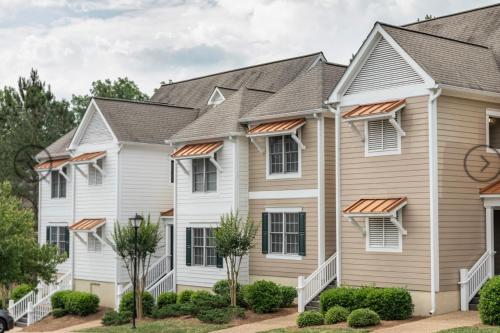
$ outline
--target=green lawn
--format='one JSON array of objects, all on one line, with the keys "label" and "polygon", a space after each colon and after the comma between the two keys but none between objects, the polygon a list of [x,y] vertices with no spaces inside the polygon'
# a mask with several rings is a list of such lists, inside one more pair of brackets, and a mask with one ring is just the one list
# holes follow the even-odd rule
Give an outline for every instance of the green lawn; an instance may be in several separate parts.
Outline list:
[{"label": "green lawn", "polygon": [[106,333],[120,333],[124,332],[145,333],[204,333],[219,330],[228,327],[228,325],[223,325],[207,324],[192,320],[166,319],[168,320],[162,320],[151,322],[142,322],[137,324],[137,330],[132,330],[130,324],[121,326],[113,326],[90,328],[79,331],[79,332]]},{"label": "green lawn", "polygon": [[500,326],[499,328],[489,327],[460,327],[462,328],[458,328],[440,331],[437,333],[500,333]]},{"label": "green lawn", "polygon": [[263,332],[258,332],[261,333],[366,333],[370,331],[366,330],[355,329],[345,328],[336,328],[327,327],[323,328],[284,328],[271,330]]}]

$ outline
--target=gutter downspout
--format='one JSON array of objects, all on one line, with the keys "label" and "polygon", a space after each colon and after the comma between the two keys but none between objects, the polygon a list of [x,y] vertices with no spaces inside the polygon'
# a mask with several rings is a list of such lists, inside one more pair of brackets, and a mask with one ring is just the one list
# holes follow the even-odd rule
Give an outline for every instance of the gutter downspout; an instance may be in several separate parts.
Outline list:
[{"label": "gutter downspout", "polygon": [[[70,223],[75,223],[76,215],[76,168],[77,167],[73,166],[71,171],[72,171],[71,177],[72,179],[71,183],[72,189],[72,222]],[[71,289],[73,290],[75,285],[74,280],[75,282],[75,257],[76,259],[75,250],[75,236],[74,232],[71,232],[71,241],[70,239],[71,245]]]},{"label": "gutter downspout", "polygon": [[430,229],[431,263],[431,309],[429,312],[431,316],[436,312],[436,294],[439,290],[439,231],[438,224],[439,220],[438,207],[438,177],[437,144],[437,99],[441,94],[441,89],[438,85],[430,89],[428,108],[429,134],[429,183],[430,205]]},{"label": "gutter downspout", "polygon": [[[337,282],[337,286],[341,286],[341,217],[342,219],[341,210],[341,199],[340,190],[341,192],[340,179],[341,175],[340,170],[340,142],[341,134],[340,136],[341,124],[341,114],[340,103],[327,103],[329,111],[335,114],[335,192],[336,226],[336,264]],[[335,104],[335,108],[331,107]]]}]

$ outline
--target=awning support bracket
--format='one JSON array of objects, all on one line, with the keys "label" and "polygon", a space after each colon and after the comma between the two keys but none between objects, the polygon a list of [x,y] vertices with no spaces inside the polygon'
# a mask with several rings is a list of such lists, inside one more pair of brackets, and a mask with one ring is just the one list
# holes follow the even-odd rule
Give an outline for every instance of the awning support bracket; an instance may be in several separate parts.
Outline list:
[{"label": "awning support bracket", "polygon": [[223,170],[219,163],[215,160],[214,156],[212,154],[209,159],[212,164],[216,167],[218,171],[222,173]]},{"label": "awning support bracket", "polygon": [[79,165],[76,165],[75,163],[74,167],[77,171],[78,170],[79,173],[86,178],[88,178],[88,175],[81,169],[80,169]]},{"label": "awning support bracket", "polygon": [[394,113],[393,115],[390,119],[389,117],[389,121],[391,124],[396,130],[398,132],[400,136],[406,136],[406,135],[405,131],[401,128],[400,124],[396,121]]},{"label": "awning support bracket", "polygon": [[365,140],[365,136],[364,135],[357,127],[354,123],[355,122],[348,122],[348,126],[359,136],[362,142],[366,141]]},{"label": "awning support bracket", "polygon": [[297,143],[302,150],[305,150],[306,148],[306,147],[301,141],[297,135],[296,133],[292,134],[291,135],[292,139]]},{"label": "awning support bracket", "polygon": [[358,229],[362,234],[364,236],[366,235],[366,231],[364,227],[359,224],[354,217],[348,217],[349,222],[354,225],[354,226],[358,228]]},{"label": "awning support bracket", "polygon": [[255,146],[258,152],[262,154],[264,153],[264,151],[256,141],[255,138],[251,137],[250,138],[251,143]]},{"label": "awning support bracket", "polygon": [[61,175],[65,178],[67,182],[70,182],[70,180],[69,176],[65,173],[64,172],[62,168],[61,167],[58,171],[60,175]]},{"label": "awning support bracket", "polygon": [[97,163],[97,160],[95,160],[92,165],[93,165],[93,166],[104,178],[105,174],[104,170],[100,167],[99,166]]},{"label": "awning support bracket", "polygon": [[177,166],[178,164],[186,175],[189,175],[189,172],[180,160],[176,160]]},{"label": "awning support bracket", "polygon": [[390,220],[394,226],[396,226],[400,231],[402,235],[407,235],[407,230],[403,228],[403,227],[400,222],[397,218],[393,216],[393,217],[390,218]]},{"label": "awning support bracket", "polygon": [[82,238],[78,232],[74,232],[74,235],[86,246],[87,246],[87,242]]}]

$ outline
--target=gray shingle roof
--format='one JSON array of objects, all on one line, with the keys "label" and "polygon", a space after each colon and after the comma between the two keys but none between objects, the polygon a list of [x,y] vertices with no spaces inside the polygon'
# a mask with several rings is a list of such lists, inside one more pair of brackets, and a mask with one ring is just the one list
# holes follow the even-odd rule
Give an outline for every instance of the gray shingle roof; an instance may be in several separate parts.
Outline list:
[{"label": "gray shingle roof", "polygon": [[175,107],[159,103],[149,102],[139,102],[115,99],[99,98],[94,98],[95,101],[109,125],[120,142],[135,142],[155,144],[163,144],[165,140],[185,126],[195,120],[199,111],[191,108]]},{"label": "gray shingle roof", "polygon": [[324,102],[329,96],[335,86],[342,76],[346,69],[345,66],[333,64],[322,61],[320,61],[314,67],[300,75],[294,80],[275,94],[243,116],[241,121],[255,120],[264,117],[280,116],[285,114],[290,115],[305,111],[320,109],[324,107]]},{"label": "gray shingle roof", "polygon": [[244,133],[238,121],[240,117],[273,94],[272,92],[250,89],[244,87],[236,91],[221,104],[216,106],[213,106],[206,110],[201,116],[174,135],[169,139],[175,141],[186,140],[198,138],[221,137],[240,132]]},{"label": "gray shingle roof", "polygon": [[322,56],[322,53],[315,53],[309,55],[267,63],[233,70],[206,76],[164,85],[159,88],[151,98],[153,101],[166,103],[170,105],[186,106],[201,109],[205,108],[209,97],[215,87],[221,87],[233,89],[238,89],[245,87],[269,91],[277,91],[290,82],[300,73],[311,66],[318,57]]},{"label": "gray shingle roof", "polygon": [[[72,129],[72,130],[65,134],[47,147],[45,151],[41,151],[36,157],[39,159],[44,160],[50,158],[54,158],[69,157],[70,154],[67,150],[75,132],[76,132],[76,128]],[[51,155],[47,157],[46,151]]]},{"label": "gray shingle roof", "polygon": [[443,37],[423,33],[405,28],[397,27],[385,24],[381,24],[384,29],[437,83],[445,84],[453,86],[496,92],[500,92],[500,70],[496,61],[493,53],[489,48]]}]

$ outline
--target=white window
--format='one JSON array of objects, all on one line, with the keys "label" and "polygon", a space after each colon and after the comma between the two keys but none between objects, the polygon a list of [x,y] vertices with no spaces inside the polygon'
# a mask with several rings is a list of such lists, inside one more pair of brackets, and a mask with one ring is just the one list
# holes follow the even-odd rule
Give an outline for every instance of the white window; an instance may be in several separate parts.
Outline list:
[{"label": "white window", "polygon": [[[90,164],[88,166],[88,184],[91,185],[102,185],[102,183],[103,179],[102,174],[94,165]],[[102,170],[103,170],[103,161],[104,160],[100,159],[96,161],[97,166]]]},{"label": "white window", "polygon": [[192,159],[192,192],[213,192],[217,190],[217,170],[213,163],[211,162],[209,158],[204,158],[200,159]]},{"label": "white window", "polygon": [[270,247],[269,253],[273,254],[292,255],[299,255],[299,213],[275,212],[269,213]]},{"label": "white window", "polygon": [[216,266],[217,264],[216,246],[215,241],[215,237],[211,228],[192,228],[192,241],[193,247],[192,256],[192,261],[194,266]]},{"label": "white window", "polygon": [[[383,119],[379,120],[374,120],[366,121],[365,126],[365,155],[368,156],[387,155],[394,154],[400,154],[401,146],[401,136],[388,119]],[[396,121],[400,124],[400,112],[396,112]]]},{"label": "white window", "polygon": [[[392,252],[402,252],[402,235],[399,229],[391,221],[389,217],[369,217],[366,222],[367,226],[366,228],[367,232],[366,239],[366,250],[369,251]],[[401,217],[398,218],[401,224]]]},{"label": "white window", "polygon": [[[66,184],[67,186],[66,178],[58,171],[60,170],[54,170],[56,171],[51,171],[51,198],[66,198]],[[64,167],[63,166],[62,172],[66,174],[68,168]]]},{"label": "white window", "polygon": [[494,150],[500,150],[500,110],[491,110],[487,110],[487,111],[486,144],[488,148],[488,151],[494,152]]},{"label": "white window", "polygon": [[[100,240],[91,233],[88,233],[88,251],[91,252],[101,252],[102,248],[102,244],[101,244]],[[100,227],[96,229],[96,233],[102,240],[103,227]]]},{"label": "white window", "polygon": [[300,175],[300,150],[298,145],[291,135],[284,135],[282,136],[273,136],[267,138],[267,169],[269,178],[280,178],[295,177]]},{"label": "white window", "polygon": [[46,231],[46,243],[56,245],[58,249],[60,254],[64,254],[69,255],[69,230],[67,226],[47,226]]}]

